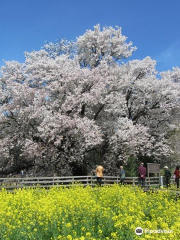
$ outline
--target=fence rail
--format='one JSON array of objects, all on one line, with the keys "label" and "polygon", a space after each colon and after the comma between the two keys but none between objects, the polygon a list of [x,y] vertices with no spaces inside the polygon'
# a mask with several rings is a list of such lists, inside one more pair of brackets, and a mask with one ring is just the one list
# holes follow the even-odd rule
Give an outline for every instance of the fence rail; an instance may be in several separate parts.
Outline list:
[{"label": "fence rail", "polygon": [[[4,188],[6,189],[27,188],[35,186],[40,187],[48,188],[54,186],[58,187],[65,186],[70,186],[70,185],[79,183],[84,185],[85,186],[89,185],[91,186],[95,186],[96,184],[96,177],[94,176],[67,176],[65,177],[32,177],[16,178],[10,177],[12,178],[0,178],[0,189]],[[160,185],[160,181],[159,177],[147,177],[145,182],[145,186],[147,187],[154,186],[159,187]],[[117,176],[103,176],[103,185],[107,185],[116,183],[120,183],[120,178]],[[125,184],[129,184],[136,185],[138,184],[138,177],[126,177],[125,182]]]}]

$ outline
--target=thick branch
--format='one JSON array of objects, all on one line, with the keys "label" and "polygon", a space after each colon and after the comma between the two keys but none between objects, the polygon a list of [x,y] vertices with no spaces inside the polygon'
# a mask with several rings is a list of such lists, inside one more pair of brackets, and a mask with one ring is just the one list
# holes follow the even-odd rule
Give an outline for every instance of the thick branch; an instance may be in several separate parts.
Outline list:
[{"label": "thick branch", "polygon": [[94,117],[94,120],[96,120],[99,114],[103,109],[105,105],[106,104],[102,104],[96,113]]},{"label": "thick branch", "polygon": [[82,116],[86,115],[85,114],[85,109],[86,105],[84,104],[83,103],[80,114]]}]

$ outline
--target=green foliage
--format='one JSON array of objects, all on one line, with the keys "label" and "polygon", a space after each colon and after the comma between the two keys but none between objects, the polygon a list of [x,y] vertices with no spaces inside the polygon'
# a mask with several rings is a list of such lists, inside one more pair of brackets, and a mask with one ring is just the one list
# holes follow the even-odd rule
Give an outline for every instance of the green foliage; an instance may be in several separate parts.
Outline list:
[{"label": "green foliage", "polygon": [[127,163],[124,167],[124,168],[126,172],[126,176],[129,177],[137,177],[138,175],[138,168],[143,161],[145,167],[147,167],[147,163],[152,163],[156,161],[151,157],[145,156],[140,156],[136,157],[134,156],[130,156],[128,159]]}]

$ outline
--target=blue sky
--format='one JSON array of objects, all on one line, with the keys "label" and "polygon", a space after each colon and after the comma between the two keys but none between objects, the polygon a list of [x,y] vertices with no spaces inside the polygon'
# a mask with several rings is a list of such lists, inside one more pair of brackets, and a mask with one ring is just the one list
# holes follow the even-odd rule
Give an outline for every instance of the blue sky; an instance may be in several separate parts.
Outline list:
[{"label": "blue sky", "polygon": [[65,38],[69,40],[74,40],[79,36],[84,34],[87,29],[93,29],[93,26],[99,23],[101,27],[106,26],[117,26],[122,27],[122,32],[137,48],[137,50],[130,59],[144,59],[147,55],[157,61],[157,71],[171,70],[173,66],[180,66],[180,0],[88,0],[0,0],[0,68],[3,64],[3,59],[8,61],[15,60],[22,62],[24,61],[24,51],[39,50],[43,45],[45,41],[54,42],[58,39]]}]

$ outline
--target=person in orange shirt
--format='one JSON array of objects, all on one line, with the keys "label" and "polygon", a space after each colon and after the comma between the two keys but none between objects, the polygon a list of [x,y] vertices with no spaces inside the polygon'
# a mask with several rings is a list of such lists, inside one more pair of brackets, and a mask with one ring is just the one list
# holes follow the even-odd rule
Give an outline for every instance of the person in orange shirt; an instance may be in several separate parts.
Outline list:
[{"label": "person in orange shirt", "polygon": [[97,183],[100,187],[102,183],[102,181],[103,173],[104,169],[100,164],[99,167],[98,165],[96,169]]}]

